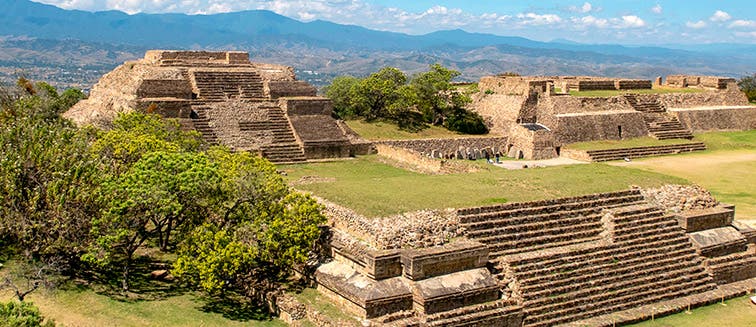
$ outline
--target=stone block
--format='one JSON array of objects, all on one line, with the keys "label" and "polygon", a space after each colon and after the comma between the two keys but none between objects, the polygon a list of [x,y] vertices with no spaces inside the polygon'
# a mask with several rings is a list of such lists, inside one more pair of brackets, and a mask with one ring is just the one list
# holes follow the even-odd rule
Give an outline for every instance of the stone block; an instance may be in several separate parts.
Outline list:
[{"label": "stone block", "polygon": [[369,319],[401,311],[411,310],[413,305],[413,296],[406,279],[399,277],[376,281],[361,274],[350,267],[337,262],[332,262],[320,266],[315,273],[315,279],[318,285],[318,289],[325,295],[341,304],[348,310],[365,318]]},{"label": "stone block", "polygon": [[680,224],[688,233],[723,227],[731,225],[734,219],[734,210],[721,207],[716,207],[707,209],[686,211],[682,213],[677,217]]},{"label": "stone block", "polygon": [[500,290],[500,286],[487,269],[483,268],[479,268],[430,278],[416,282],[413,291],[414,299],[414,306],[417,311],[427,314],[431,314],[450,310],[462,307],[496,300],[501,297]]},{"label": "stone block", "polygon": [[702,256],[713,257],[721,256],[743,251],[747,250],[747,239],[738,230],[731,226],[726,227],[716,228],[690,233],[688,234],[694,245]]},{"label": "stone block", "polygon": [[488,260],[488,247],[481,243],[465,241],[453,243],[438,247],[429,248],[414,250],[408,250],[403,253],[401,257],[401,261],[404,268],[403,273],[406,278],[413,280],[420,280],[440,275],[472,269],[485,267]]}]

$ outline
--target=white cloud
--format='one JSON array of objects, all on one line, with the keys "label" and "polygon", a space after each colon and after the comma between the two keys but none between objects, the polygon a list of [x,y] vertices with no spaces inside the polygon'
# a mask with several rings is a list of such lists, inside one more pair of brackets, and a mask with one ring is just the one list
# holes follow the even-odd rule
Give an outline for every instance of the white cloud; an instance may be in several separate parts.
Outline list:
[{"label": "white cloud", "polygon": [[734,20],[729,26],[729,28],[756,28],[756,21],[752,20]]},{"label": "white cloud", "polygon": [[656,14],[661,14],[663,13],[663,9],[661,5],[657,4],[655,6],[651,8],[651,11]]},{"label": "white cloud", "polygon": [[717,10],[709,19],[714,22],[724,22],[730,20],[731,18],[730,14],[726,12],[719,10]]},{"label": "white cloud", "polygon": [[707,25],[706,21],[700,20],[696,22],[689,22],[691,21],[686,22],[686,26],[690,28],[696,29],[700,29],[706,27]]},{"label": "white cloud", "polygon": [[621,21],[618,25],[618,27],[625,28],[633,28],[644,27],[646,24],[644,20],[637,16],[633,15],[626,15],[628,16],[623,16],[621,17]]},{"label": "white cloud", "polygon": [[590,27],[605,28],[609,26],[609,20],[602,18],[598,18],[590,15],[579,18],[572,18],[573,23],[577,24],[583,27]]},{"label": "white cloud", "polygon": [[516,17],[521,20],[519,24],[526,25],[532,25],[536,26],[543,25],[549,25],[561,22],[563,20],[558,15],[552,14],[537,14],[532,12],[530,13],[518,14]]},{"label": "white cloud", "polygon": [[588,13],[595,9],[594,8],[592,4],[588,2],[586,2],[581,6],[571,6],[567,9],[572,12],[581,13]]}]

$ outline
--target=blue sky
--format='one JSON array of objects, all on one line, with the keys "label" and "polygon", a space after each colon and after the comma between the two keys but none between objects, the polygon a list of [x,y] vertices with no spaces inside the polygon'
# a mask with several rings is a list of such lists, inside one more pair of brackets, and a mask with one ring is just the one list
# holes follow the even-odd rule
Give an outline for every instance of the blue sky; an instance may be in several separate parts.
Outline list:
[{"label": "blue sky", "polygon": [[35,0],[64,8],[94,11],[107,10],[120,10],[131,14],[143,12],[150,13],[177,12],[191,14],[206,14],[253,9],[266,9],[302,21],[320,19],[345,24],[352,24],[374,29],[416,34],[459,28],[467,31],[512,36],[521,36],[542,41],[565,39],[586,43],[665,44],[718,43],[722,42],[743,43],[756,43],[756,5],[753,0],[700,0],[640,1],[623,0],[591,1],[533,1],[493,0],[469,1],[396,0],[207,0]]}]

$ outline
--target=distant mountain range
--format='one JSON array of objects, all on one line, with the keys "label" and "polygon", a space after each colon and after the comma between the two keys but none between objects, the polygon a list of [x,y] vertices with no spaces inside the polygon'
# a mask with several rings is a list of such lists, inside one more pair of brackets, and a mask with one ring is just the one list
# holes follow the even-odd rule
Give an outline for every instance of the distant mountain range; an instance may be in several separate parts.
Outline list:
[{"label": "distant mountain range", "polygon": [[[54,71],[67,72],[66,77],[79,76],[76,72],[94,72],[81,75],[83,85],[91,85],[99,72],[111,69],[125,60],[141,57],[144,50],[152,48],[191,49],[229,49],[250,51],[253,60],[292,65],[298,69],[300,77],[317,85],[327,83],[333,76],[345,74],[364,75],[388,65],[397,67],[411,73],[426,69],[429,64],[438,62],[461,71],[463,80],[476,80],[481,76],[508,71],[530,74],[556,75],[561,74],[605,75],[650,78],[671,73],[715,74],[738,77],[756,69],[756,45],[740,44],[683,45],[636,47],[616,45],[591,45],[562,40],[541,42],[519,37],[511,37],[452,30],[416,35],[371,30],[362,27],[322,21],[302,22],[267,11],[248,11],[210,15],[162,14],[143,14],[129,15],[119,11],[93,12],[69,10],[25,0],[0,0],[0,75],[12,76],[15,68],[43,78],[55,77]],[[76,85],[66,82],[59,85]]]}]

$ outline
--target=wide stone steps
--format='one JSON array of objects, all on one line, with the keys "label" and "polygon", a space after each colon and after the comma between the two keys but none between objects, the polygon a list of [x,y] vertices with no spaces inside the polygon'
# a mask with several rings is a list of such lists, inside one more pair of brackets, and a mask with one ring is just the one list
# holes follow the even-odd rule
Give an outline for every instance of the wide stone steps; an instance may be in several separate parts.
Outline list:
[{"label": "wide stone steps", "polygon": [[[620,260],[606,264],[592,267],[578,273],[570,273],[571,277],[566,276],[562,279],[534,284],[521,288],[526,300],[550,298],[569,293],[573,296],[579,296],[580,292],[589,292],[585,285],[609,285],[626,281],[631,281],[639,277],[685,268],[700,264],[700,257],[694,252],[684,250],[677,253],[659,254],[653,257],[645,258],[637,258],[624,262]],[[688,253],[682,256],[675,255]]]},{"label": "wide stone steps", "polygon": [[[545,224],[540,228],[536,225],[531,225],[531,228],[526,231],[514,231],[510,233],[504,233],[497,235],[482,237],[468,237],[471,239],[486,244],[506,243],[512,241],[517,241],[527,245],[532,240],[539,239],[543,237],[555,237],[567,234],[574,235],[578,232],[592,232],[597,234],[601,232],[602,225],[600,216],[597,215],[592,217],[586,217],[584,221],[574,225],[562,224],[558,221],[554,222],[555,224],[550,226]],[[520,227],[516,225],[514,228]]]},{"label": "wide stone steps", "polygon": [[539,317],[535,316],[527,318],[523,326],[541,327],[557,325],[580,320],[599,315],[604,314],[621,311],[674,298],[705,292],[714,288],[711,284],[704,282],[689,282],[684,284],[671,286],[663,288],[655,288],[634,294],[625,295],[609,301],[605,301],[601,306],[592,306],[588,308],[580,307],[580,312],[574,314],[575,310],[570,309],[558,311],[550,315],[551,319],[546,320],[545,317]]},{"label": "wide stone steps", "polygon": [[197,114],[197,118],[192,119],[193,124],[195,129],[201,134],[204,141],[209,144],[214,145],[219,144],[219,140],[217,135],[214,129],[210,125],[210,120],[207,114],[208,107],[193,107],[194,112]]},{"label": "wide stone steps", "polygon": [[238,99],[250,99],[263,98],[264,93],[261,76],[254,72],[223,72],[197,71],[192,74],[194,83],[201,99],[215,100]]},{"label": "wide stone steps", "polygon": [[592,150],[587,152],[592,161],[596,162],[616,160],[620,160],[626,158],[637,158],[662,155],[673,154],[705,150],[706,148],[705,144],[698,142],[692,142],[690,143],[676,144],[660,146],[653,146],[605,150]]},{"label": "wide stone steps", "polygon": [[485,325],[484,322],[488,321],[501,319],[500,317],[519,311],[521,307],[513,305],[508,300],[500,300],[492,302],[469,306],[426,316],[426,322],[423,326],[433,327],[448,326],[470,326]]},{"label": "wide stone steps", "polygon": [[590,221],[599,220],[601,211],[593,208],[588,208],[577,211],[561,212],[530,216],[512,218],[498,224],[493,225],[489,228],[478,228],[468,229],[467,234],[467,238],[484,238],[492,236],[499,236],[503,234],[507,234],[524,233],[530,231],[569,225],[582,224]]},{"label": "wide stone steps", "polygon": [[[712,258],[708,260],[707,266],[715,276],[723,275],[733,271],[748,269],[753,269],[751,276],[756,276],[756,254],[751,250],[739,252],[723,256]],[[754,268],[747,268],[752,267]]]},{"label": "wide stone steps", "polygon": [[[710,276],[701,266],[693,267],[693,262],[689,265],[677,265],[678,269],[660,273],[647,275],[641,275],[637,278],[617,282],[612,284],[588,283],[577,292],[568,293],[551,297],[539,298],[535,300],[526,300],[523,305],[527,314],[526,320],[536,317],[548,319],[555,317],[554,313],[560,310],[562,314],[573,314],[582,310],[581,306],[592,307],[599,307],[606,304],[604,302],[617,296],[628,295],[638,292],[662,288],[693,281],[710,284],[710,287],[714,287]],[[563,309],[570,309],[575,311],[567,311]]]},{"label": "wide stone steps", "polygon": [[572,197],[535,201],[510,203],[488,206],[458,209],[458,215],[463,219],[467,216],[486,213],[508,211],[516,209],[529,209],[535,207],[543,207],[556,206],[563,204],[605,199],[635,195],[636,196],[641,195],[640,191],[631,189],[614,192],[594,194]]},{"label": "wide stone steps", "polygon": [[611,262],[613,263],[615,258],[619,260],[628,260],[634,256],[653,256],[659,253],[678,252],[682,250],[687,250],[687,252],[695,252],[686,238],[676,238],[646,243],[620,247],[615,245],[581,251],[579,255],[565,256],[554,259],[545,258],[541,261],[519,265],[517,261],[510,261],[510,267],[520,280],[530,283],[535,283],[544,280],[549,280],[559,274],[564,274],[567,272],[578,271],[594,265],[599,265]]},{"label": "wide stone steps", "polygon": [[589,230],[570,234],[551,236],[547,236],[534,239],[530,239],[525,241],[519,240],[503,243],[489,244],[490,253],[491,257],[495,257],[535,251],[549,248],[560,247],[582,243],[597,241],[601,239],[598,232],[593,230]]},{"label": "wide stone steps", "polygon": [[307,161],[301,145],[294,143],[290,143],[288,144],[275,144],[262,147],[262,153],[265,158],[274,163],[294,163]]},{"label": "wide stone steps", "polygon": [[585,209],[598,209],[638,202],[643,200],[642,195],[638,194],[631,195],[605,198],[545,205],[521,208],[505,209],[498,211],[471,214],[460,216],[460,224],[468,230],[487,229],[498,224],[510,224],[513,219],[520,217],[543,215],[554,213],[563,213],[569,211],[575,211]]}]

